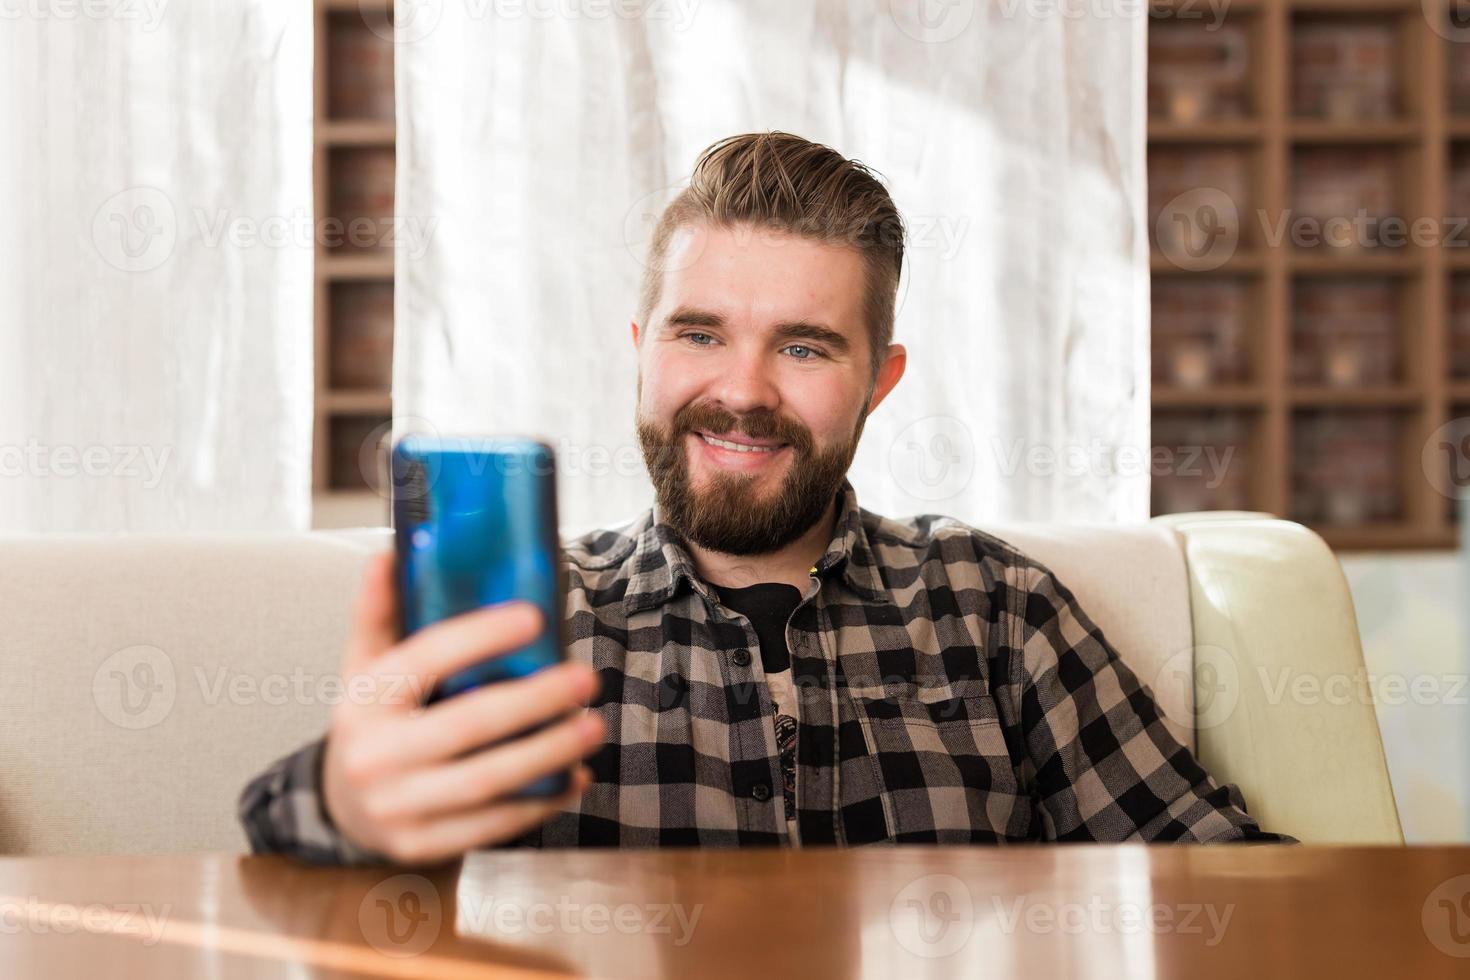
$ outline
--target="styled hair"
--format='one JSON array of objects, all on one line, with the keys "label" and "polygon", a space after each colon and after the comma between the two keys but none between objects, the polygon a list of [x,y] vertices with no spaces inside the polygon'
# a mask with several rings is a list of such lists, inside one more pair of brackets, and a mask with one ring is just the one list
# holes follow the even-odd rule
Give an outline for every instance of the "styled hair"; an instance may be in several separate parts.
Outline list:
[{"label": "styled hair", "polygon": [[904,230],[901,217],[886,189],[872,170],[830,148],[785,132],[739,134],[712,144],[700,154],[688,185],[666,207],[655,228],[643,276],[638,320],[645,325],[660,295],[668,247],[675,232],[683,225],[701,223],[720,228],[743,223],[859,250],[866,266],[864,308],[875,376],[893,336],[897,294],[903,262]]}]

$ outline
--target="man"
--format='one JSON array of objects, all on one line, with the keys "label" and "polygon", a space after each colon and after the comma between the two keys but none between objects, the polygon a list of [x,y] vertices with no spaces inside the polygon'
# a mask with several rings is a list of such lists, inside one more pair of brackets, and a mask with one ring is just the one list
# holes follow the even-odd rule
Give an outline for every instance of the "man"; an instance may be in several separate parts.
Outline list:
[{"label": "man", "polygon": [[[867,169],[832,150],[784,133],[738,135],[708,148],[656,229],[632,338],[638,353],[637,429],[656,492],[656,509],[623,529],[594,532],[567,546],[569,663],[420,709],[408,697],[339,705],[326,738],[277,763],[245,788],[240,812],[253,847],[323,862],[432,864],[484,846],[768,845],[1069,840],[1213,841],[1281,838],[1260,832],[1233,786],[1217,786],[1165,728],[1153,699],[1050,572],[999,540],[943,517],[890,520],[861,510],[845,477],[865,421],[903,376],[906,352],[891,340],[903,247],[902,222],[887,192]],[[516,604],[470,613],[398,641],[389,560],[368,568],[343,669],[393,690],[426,690],[438,676],[526,644],[541,627],[533,610]],[[576,768],[569,793],[553,801],[515,798],[514,791],[540,775]]]}]

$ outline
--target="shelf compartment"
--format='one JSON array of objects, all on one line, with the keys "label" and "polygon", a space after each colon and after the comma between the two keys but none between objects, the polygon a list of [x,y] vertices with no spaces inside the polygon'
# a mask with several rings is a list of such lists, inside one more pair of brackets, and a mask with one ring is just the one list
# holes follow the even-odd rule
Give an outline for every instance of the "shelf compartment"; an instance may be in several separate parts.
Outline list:
[{"label": "shelf compartment", "polygon": [[1148,34],[1148,119],[1179,126],[1209,127],[1211,123],[1246,119],[1257,115],[1253,78],[1260,73],[1252,70],[1258,48],[1255,17],[1202,15],[1203,11],[1158,11],[1150,18]]},{"label": "shelf compartment", "polygon": [[390,435],[391,417],[388,413],[361,413],[357,414],[333,414],[326,418],[327,444],[328,491],[354,491],[371,489],[379,483],[377,468],[383,445]]},{"label": "shelf compartment", "polygon": [[391,386],[394,315],[394,288],[390,281],[332,282],[328,297],[328,382],[331,389],[364,389],[387,391]]},{"label": "shelf compartment", "polygon": [[1406,116],[1404,74],[1406,40],[1401,18],[1395,15],[1312,13],[1294,15],[1291,34],[1291,111],[1295,118],[1325,120],[1346,124],[1396,119]]},{"label": "shelf compartment", "polygon": [[1187,146],[1167,144],[1148,148],[1148,201],[1150,242],[1156,254],[1185,269],[1192,265],[1190,258],[1210,254],[1217,239],[1233,243],[1230,249],[1211,255],[1211,267],[1217,267],[1242,251],[1249,252],[1257,245],[1256,223],[1251,220],[1255,206],[1255,189],[1258,183],[1260,156],[1254,149],[1225,145]]},{"label": "shelf compartment", "polygon": [[394,192],[395,152],[392,147],[334,147],[328,151],[329,183],[329,215],[341,224],[331,229],[332,238],[323,243],[332,254],[391,253],[395,240]]},{"label": "shelf compartment", "polygon": [[1410,238],[1404,177],[1406,167],[1403,153],[1393,148],[1367,145],[1313,145],[1296,147],[1292,153],[1290,212],[1285,216],[1286,226],[1272,233],[1285,232],[1283,242],[1303,254],[1327,255],[1341,258],[1392,257],[1404,252]]},{"label": "shelf compartment", "polygon": [[1242,385],[1252,378],[1255,325],[1260,321],[1259,291],[1253,278],[1242,276],[1213,276],[1157,279],[1152,283],[1152,383],[1178,391],[1196,390],[1225,385]]},{"label": "shelf compartment", "polygon": [[1365,276],[1350,278],[1301,277],[1293,282],[1292,297],[1290,383],[1350,390],[1371,386],[1388,386],[1404,380],[1407,314],[1405,297],[1410,290],[1392,277]]},{"label": "shelf compartment", "polygon": [[328,13],[326,19],[326,98],[328,119],[336,120],[372,120],[393,122],[395,113],[393,42],[370,28],[359,10]]},{"label": "shelf compartment", "polygon": [[[1291,518],[1319,527],[1346,529],[1401,523],[1408,518],[1404,475],[1410,460],[1406,450],[1406,429],[1411,414],[1403,410],[1375,408],[1313,408],[1294,411],[1291,428]],[[1417,452],[1412,463],[1418,471]]]},{"label": "shelf compartment", "polygon": [[1256,499],[1253,466],[1261,413],[1246,409],[1212,410],[1156,407],[1153,413],[1151,469],[1152,511],[1155,515],[1198,511],[1252,509],[1252,501]]}]

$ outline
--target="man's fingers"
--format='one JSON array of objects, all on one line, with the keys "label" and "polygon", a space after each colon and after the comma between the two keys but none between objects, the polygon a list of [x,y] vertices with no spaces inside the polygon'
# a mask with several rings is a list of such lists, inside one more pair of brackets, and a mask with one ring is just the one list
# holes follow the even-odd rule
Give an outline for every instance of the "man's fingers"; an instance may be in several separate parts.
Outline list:
[{"label": "man's fingers", "polygon": [[435,820],[395,832],[387,850],[388,855],[400,863],[414,865],[439,863],[479,847],[511,840],[531,830],[574,802],[591,783],[591,772],[584,765],[574,773],[567,793],[551,800],[521,799],[496,803],[488,807]]},{"label": "man's fingers", "polygon": [[367,562],[353,611],[343,673],[346,678],[360,672],[392,646],[398,639],[399,623],[397,597],[394,579],[394,559],[391,553],[374,554]]},{"label": "man's fingers", "polygon": [[[546,668],[522,679],[491,684],[432,705],[422,713],[407,717],[384,719],[384,723],[360,734],[344,764],[351,777],[367,783],[372,779],[403,770],[446,763],[469,752],[520,733],[540,723],[554,720],[589,702],[599,685],[596,673],[588,664],[566,663]],[[390,701],[385,692],[382,703]]]},{"label": "man's fingers", "polygon": [[599,683],[595,670],[583,663],[564,663],[541,670],[523,679],[494,683],[437,703],[385,736],[377,748],[378,764],[386,771],[444,762],[562,716],[588,703],[595,694]]},{"label": "man's fingers", "polygon": [[540,777],[568,769],[601,746],[606,735],[606,724],[597,713],[582,714],[535,733],[516,738],[447,764],[412,770],[373,788],[363,800],[363,807],[375,821],[388,823],[465,810],[507,797]]},{"label": "man's fingers", "polygon": [[[516,650],[534,641],[543,630],[544,618],[532,603],[517,601],[475,610],[426,626],[368,664],[364,672],[378,679],[380,689],[412,692],[420,698],[427,696],[436,683],[453,673],[489,658]],[[405,697],[384,697],[393,707],[407,710],[418,706]]]}]

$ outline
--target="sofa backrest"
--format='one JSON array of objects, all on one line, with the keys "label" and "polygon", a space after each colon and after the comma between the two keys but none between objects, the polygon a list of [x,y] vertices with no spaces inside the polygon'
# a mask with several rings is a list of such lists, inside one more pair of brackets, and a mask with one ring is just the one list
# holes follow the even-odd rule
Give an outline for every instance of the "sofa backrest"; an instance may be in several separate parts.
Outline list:
[{"label": "sofa backrest", "polygon": [[[342,692],[339,670],[349,611],[367,554],[390,545],[386,531],[378,530],[249,536],[36,536],[0,540],[0,854],[243,851],[247,844],[234,816],[243,783],[275,759],[321,735]],[[1137,673],[1151,686],[1165,664],[1187,665],[1190,640],[1189,596],[1183,561],[1172,531],[1155,525],[1096,528],[1007,526],[990,529],[1051,567],[1075,593]],[[1193,687],[1188,677],[1157,689],[1177,735],[1187,739]]]}]

